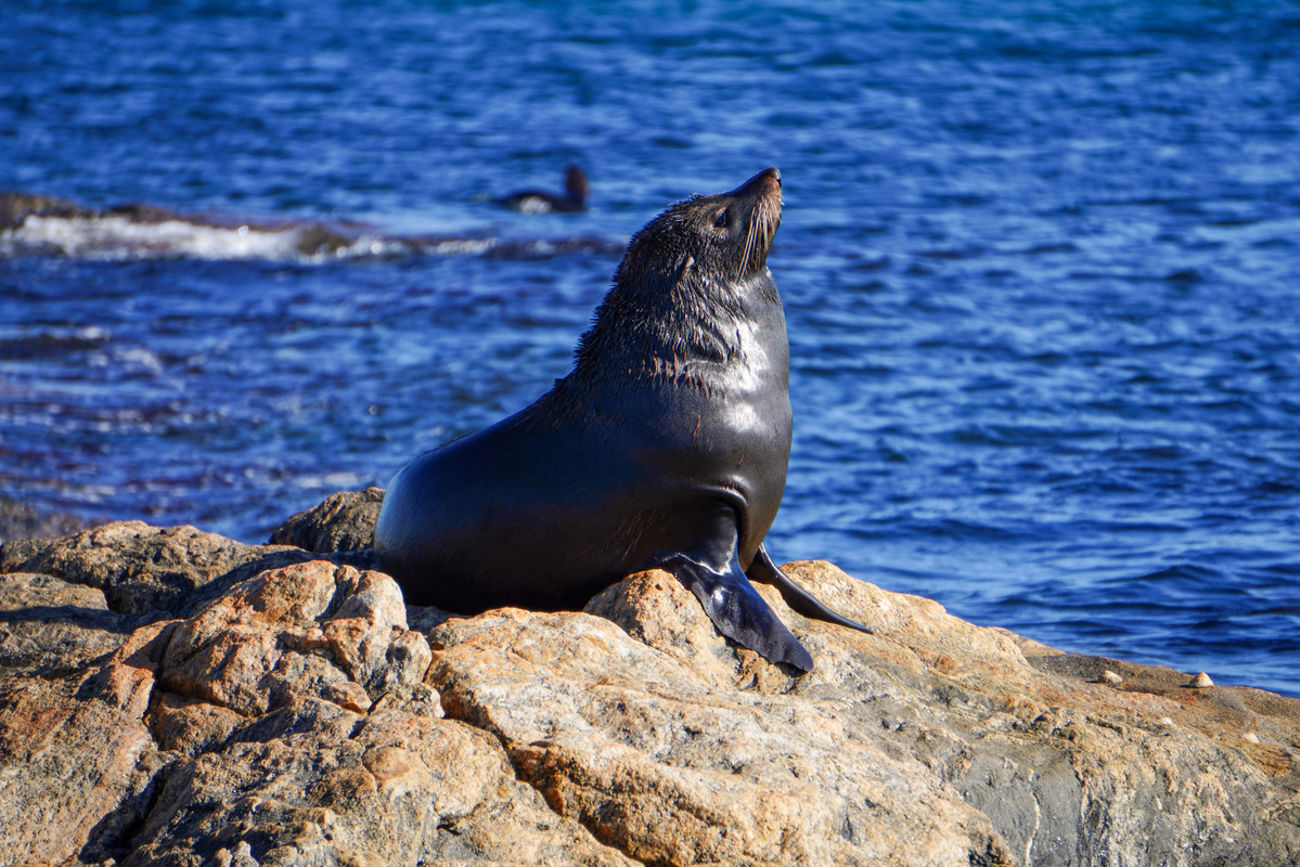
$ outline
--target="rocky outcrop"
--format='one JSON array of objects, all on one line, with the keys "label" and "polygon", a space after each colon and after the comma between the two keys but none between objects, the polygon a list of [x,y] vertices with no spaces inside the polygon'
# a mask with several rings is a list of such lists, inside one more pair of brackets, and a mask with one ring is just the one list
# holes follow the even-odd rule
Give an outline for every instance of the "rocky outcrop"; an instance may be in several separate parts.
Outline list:
[{"label": "rocky outcrop", "polygon": [[317,547],[247,546],[194,530],[119,523],[55,541],[8,543],[0,553],[0,791],[0,865],[33,863],[204,864],[1287,864],[1300,862],[1300,702],[1244,687],[1189,687],[1188,673],[1061,653],[1005,631],[966,624],[929,600],[884,591],[820,562],[791,563],[786,570],[825,601],[874,628],[872,636],[801,618],[764,586],[760,591],[813,654],[817,669],[803,676],[720,638],[690,593],[664,571],[635,574],[592,599],[585,612],[490,611],[471,619],[404,605],[396,584],[347,547],[363,539],[374,492],[336,496],[297,521],[290,539]]},{"label": "rocky outcrop", "polygon": [[197,603],[266,568],[311,559],[305,552],[291,546],[252,546],[190,527],[157,528],[138,521],[110,523],[51,543],[44,540],[17,540],[0,545],[0,573],[27,572],[56,576],[67,582],[101,590],[108,607],[115,612],[155,617],[185,613]]},{"label": "rocky outcrop", "polygon": [[28,216],[51,216],[67,218],[90,216],[93,212],[68,200],[52,196],[25,193],[14,191],[0,191],[0,231],[21,226]]},{"label": "rocky outcrop", "polygon": [[347,491],[334,494],[317,506],[294,515],[273,531],[269,543],[295,546],[311,552],[326,553],[366,550],[373,546],[374,533],[384,493],[383,489],[372,486],[358,492]]}]

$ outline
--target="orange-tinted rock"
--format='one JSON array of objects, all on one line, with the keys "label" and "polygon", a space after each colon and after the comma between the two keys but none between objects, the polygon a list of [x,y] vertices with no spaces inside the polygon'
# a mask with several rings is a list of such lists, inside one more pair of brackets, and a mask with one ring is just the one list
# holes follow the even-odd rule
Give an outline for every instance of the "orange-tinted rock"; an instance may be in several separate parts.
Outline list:
[{"label": "orange-tinted rock", "polygon": [[[583,613],[498,609],[470,618],[404,606],[396,583],[358,557],[238,543],[190,529],[121,524],[59,540],[5,548],[0,579],[0,863],[247,864],[259,863],[514,864],[1192,864],[1300,863],[1300,702],[1246,687],[1188,687],[1188,673],[1060,652],[1008,632],[965,624],[932,601],[882,590],[820,562],[790,563],[787,571],[822,600],[875,629],[870,635],[799,617],[769,587],[758,588],[817,660],[814,672],[796,677],[718,635],[692,595],[666,572],[640,572],[598,594]],[[332,539],[331,520],[355,525],[357,514],[333,506],[304,519],[300,532]]]}]

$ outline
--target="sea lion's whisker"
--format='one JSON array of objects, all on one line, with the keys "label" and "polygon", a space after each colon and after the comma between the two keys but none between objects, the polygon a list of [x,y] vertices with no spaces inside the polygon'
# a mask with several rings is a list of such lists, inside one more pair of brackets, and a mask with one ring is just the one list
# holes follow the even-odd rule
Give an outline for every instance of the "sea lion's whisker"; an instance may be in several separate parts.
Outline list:
[{"label": "sea lion's whisker", "polygon": [[753,243],[758,225],[757,215],[752,215],[747,229],[746,241],[743,250],[741,261],[742,267],[748,269],[751,262],[751,255],[753,247]]}]

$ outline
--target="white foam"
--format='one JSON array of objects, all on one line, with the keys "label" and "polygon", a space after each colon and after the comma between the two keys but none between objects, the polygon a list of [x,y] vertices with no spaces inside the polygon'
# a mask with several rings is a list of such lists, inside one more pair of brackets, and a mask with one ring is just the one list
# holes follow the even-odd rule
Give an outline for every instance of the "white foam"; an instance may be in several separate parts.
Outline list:
[{"label": "white foam", "polygon": [[439,254],[454,255],[452,254],[476,255],[488,252],[496,246],[498,242],[494,239],[484,238],[468,238],[466,239],[447,239],[425,246],[429,251]]},{"label": "white foam", "polygon": [[359,474],[349,471],[334,471],[319,475],[301,476],[295,480],[300,489],[310,489],[327,488],[333,490],[356,488],[362,484],[362,478]]},{"label": "white foam", "polygon": [[19,226],[0,233],[0,253],[55,252],[76,258],[114,260],[141,258],[184,257],[221,260],[240,259],[279,259],[302,258],[295,246],[301,230],[296,228],[269,231],[243,226],[227,228],[201,225],[181,220],[142,222],[115,215],[92,218],[78,217],[68,218],[31,215]]},{"label": "white foam", "polygon": [[[178,217],[153,223],[118,214],[66,217],[31,214],[19,226],[0,231],[0,257],[23,255],[62,255],[71,258],[105,261],[169,258],[188,258],[208,260],[260,260],[322,263],[336,260],[417,255],[454,256],[477,256],[505,247],[517,247],[531,254],[549,255],[557,250],[556,244],[543,240],[503,244],[502,238],[485,236],[387,236],[371,231],[339,234],[314,222],[261,228],[255,225],[215,226]],[[312,249],[319,236],[323,243],[319,249]]]}]

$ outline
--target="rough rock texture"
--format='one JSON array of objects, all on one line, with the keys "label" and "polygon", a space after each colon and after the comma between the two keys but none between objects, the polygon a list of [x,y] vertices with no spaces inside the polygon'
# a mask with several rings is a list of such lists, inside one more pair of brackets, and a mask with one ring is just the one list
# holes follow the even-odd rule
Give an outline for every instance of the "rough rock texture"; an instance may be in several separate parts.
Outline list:
[{"label": "rough rock texture", "polygon": [[110,610],[132,614],[178,614],[202,597],[194,592],[214,582],[213,593],[269,567],[308,559],[300,550],[287,546],[251,546],[188,526],[157,528],[138,521],[109,523],[71,536],[55,540],[23,539],[0,544],[0,572],[30,572],[56,576],[68,582],[101,589]]},{"label": "rough rock texture", "polygon": [[345,491],[334,494],[317,506],[293,516],[272,532],[270,543],[296,546],[308,551],[323,553],[357,551],[373,547],[374,531],[384,494],[383,489],[372,486],[360,491]]},{"label": "rough rock texture", "polygon": [[[239,544],[193,530],[120,524],[65,539],[4,546],[0,582],[0,864],[792,864],[1300,864],[1300,702],[1244,687],[1186,688],[1191,675],[1107,659],[1062,654],[1002,630],[974,627],[922,598],[889,593],[815,561],[785,567],[825,601],[876,629],[872,636],[801,618],[766,587],[760,590],[811,651],[818,667],[801,677],[719,637],[690,593],[665,572],[641,572],[604,591],[581,614],[498,609],[470,619],[404,605],[395,582],[343,555]],[[358,539],[355,505],[364,491],[295,518],[303,540]]]},{"label": "rough rock texture", "polygon": [[18,673],[33,675],[49,675],[79,671],[92,661],[113,651],[125,641],[129,633],[120,616],[109,611],[102,591],[97,588],[67,582],[52,576],[20,572],[0,574],[0,670],[11,669]]}]

